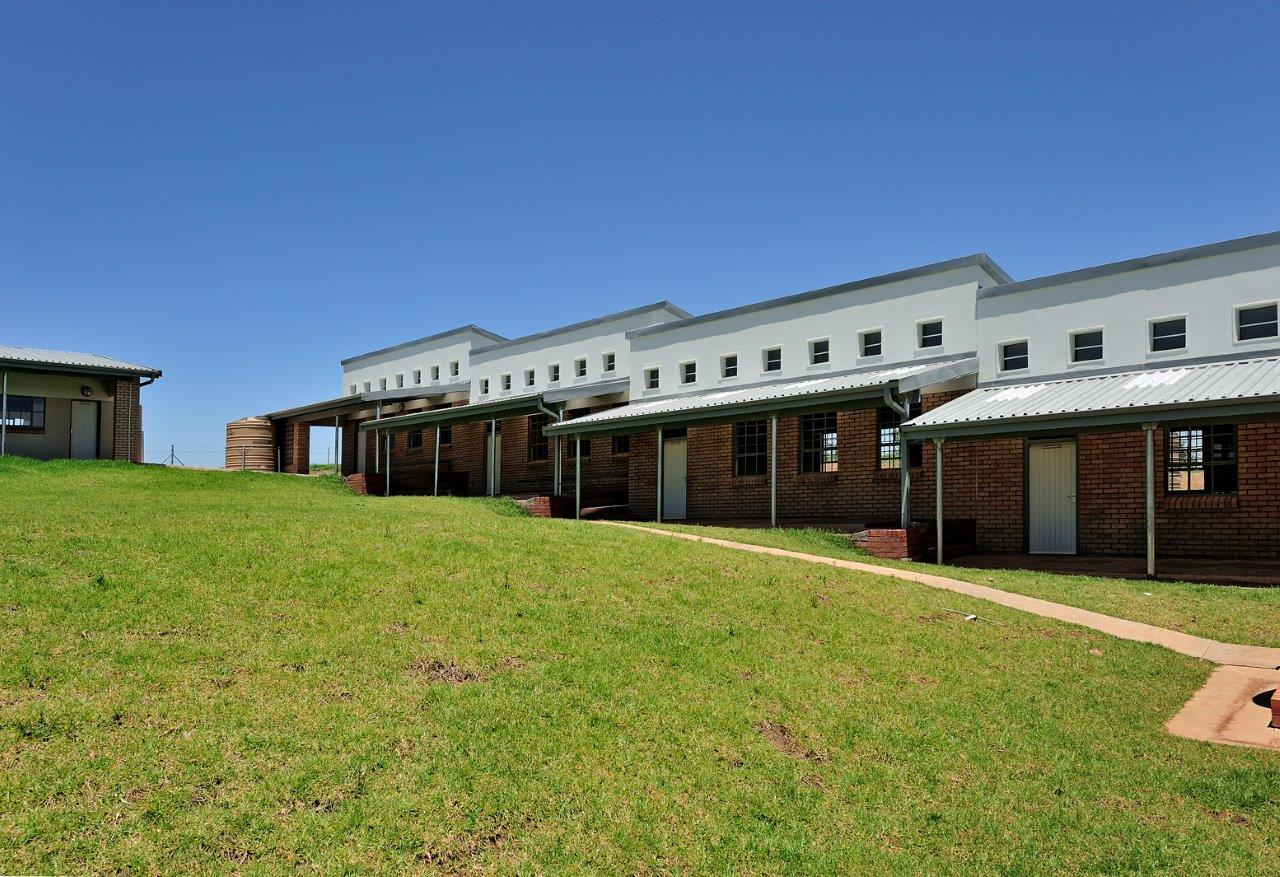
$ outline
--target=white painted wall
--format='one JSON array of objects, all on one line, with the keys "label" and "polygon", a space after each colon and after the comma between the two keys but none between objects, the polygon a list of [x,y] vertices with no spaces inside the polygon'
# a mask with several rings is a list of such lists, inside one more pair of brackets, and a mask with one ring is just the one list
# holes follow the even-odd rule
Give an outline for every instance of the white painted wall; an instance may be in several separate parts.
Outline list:
[{"label": "white painted wall", "polygon": [[[520,394],[566,388],[628,377],[631,371],[631,357],[626,332],[675,320],[678,316],[664,309],[652,309],[639,313],[524,341],[517,339],[491,350],[481,350],[471,356],[472,375],[471,402],[486,401]],[[586,376],[576,377],[574,363],[578,359],[586,359]],[[615,367],[610,371],[604,370],[605,353],[614,353]],[[560,366],[559,382],[550,382],[550,367],[553,363]],[[511,374],[511,390],[500,389],[503,374]],[[533,369],[534,381],[532,387],[525,384],[526,369]],[[490,382],[488,395],[481,393],[482,381],[487,378]]]},{"label": "white painted wall", "polygon": [[[467,332],[358,360],[343,367],[341,395],[351,395],[353,384],[358,392],[365,392],[365,382],[369,382],[369,391],[380,391],[380,380],[386,378],[388,390],[397,389],[396,375],[404,375],[404,389],[409,389],[468,381],[470,376],[469,367],[471,347],[493,342],[488,337],[471,332]],[[459,363],[459,376],[450,376],[450,365],[453,361]],[[440,378],[432,382],[430,369],[437,365],[440,370]],[[414,383],[414,371],[421,369],[421,383]]]},{"label": "white painted wall", "polygon": [[[802,377],[974,352],[976,346],[974,311],[978,284],[989,286],[996,282],[978,267],[966,267],[802,301],[763,308],[631,339],[631,399],[745,385],[770,380]],[[943,321],[943,347],[919,348],[917,324],[939,318]],[[877,329],[882,332],[882,351],[879,356],[861,357],[859,333]],[[829,338],[829,362],[825,365],[810,365],[809,342]],[[777,372],[764,372],[763,350],[777,346],[782,348],[782,370]],[[738,377],[721,378],[721,357],[730,354],[738,355]],[[696,381],[692,384],[681,383],[680,365],[691,361],[696,363]],[[656,392],[645,387],[645,371],[657,366],[661,385]]]},{"label": "white painted wall", "polygon": [[[1080,374],[1133,367],[1153,367],[1190,358],[1249,354],[1280,347],[1276,338],[1236,341],[1235,310],[1238,306],[1276,301],[1280,296],[1280,246],[1271,246],[1154,267],[1094,279],[978,298],[977,305],[977,337],[981,382],[1018,380],[1049,375]],[[1153,353],[1149,350],[1149,320],[1186,315],[1188,345],[1182,350]],[[1072,332],[1102,327],[1104,334],[1104,360],[1072,365],[1070,342]],[[999,367],[999,345],[1009,340],[1028,340],[1029,368],[1020,371],[1002,372]]]}]

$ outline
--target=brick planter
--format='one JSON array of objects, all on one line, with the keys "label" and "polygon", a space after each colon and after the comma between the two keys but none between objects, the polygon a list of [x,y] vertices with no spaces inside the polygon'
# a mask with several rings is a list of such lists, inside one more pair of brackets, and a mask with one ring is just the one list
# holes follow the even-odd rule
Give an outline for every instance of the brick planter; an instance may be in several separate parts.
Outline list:
[{"label": "brick planter", "polygon": [[528,506],[532,516],[550,518],[570,518],[574,516],[575,507],[573,497],[563,496],[540,495],[533,497]]},{"label": "brick planter", "polygon": [[924,555],[927,538],[926,530],[915,528],[909,529],[893,528],[891,529],[870,529],[865,532],[865,540],[861,545],[874,556],[887,559],[920,559]]}]

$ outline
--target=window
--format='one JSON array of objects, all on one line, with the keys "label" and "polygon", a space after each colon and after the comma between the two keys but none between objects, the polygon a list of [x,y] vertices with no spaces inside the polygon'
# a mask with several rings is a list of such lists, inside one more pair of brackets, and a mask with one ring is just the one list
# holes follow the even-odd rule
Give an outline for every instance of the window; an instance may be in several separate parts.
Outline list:
[{"label": "window", "polygon": [[479,387],[479,391],[480,395],[487,395],[489,392],[489,378],[484,378],[480,380]]},{"label": "window", "polygon": [[372,387],[370,381],[365,381],[363,387],[364,385],[364,392],[370,392]]},{"label": "window", "polygon": [[575,359],[574,366],[576,378],[585,378],[587,375],[587,361],[585,358]]},{"label": "window", "polygon": [[439,443],[442,445],[447,445],[452,443],[452,425],[441,425],[439,428]]},{"label": "window", "polygon": [[769,372],[780,371],[782,367],[782,351],[780,347],[764,349],[763,354],[764,371]]},{"label": "window", "polygon": [[1242,341],[1263,338],[1272,338],[1280,334],[1280,326],[1278,322],[1277,303],[1245,307],[1237,310],[1237,339]]},{"label": "window", "polygon": [[388,381],[389,380],[385,377],[379,379],[379,388],[381,392],[387,390]]},{"label": "window", "polygon": [[528,460],[533,461],[543,461],[549,459],[549,441],[543,430],[548,425],[549,419],[546,414],[538,414],[528,417]]},{"label": "window", "polygon": [[460,373],[460,365],[458,361],[454,361],[450,363],[450,376],[454,378],[458,377]]},{"label": "window", "polygon": [[[569,459],[576,459],[578,442],[571,438],[568,443],[569,445]],[[586,457],[590,456],[591,451],[589,439],[583,438],[581,442],[582,457]]]},{"label": "window", "polygon": [[1029,368],[1029,354],[1028,341],[1022,341],[1006,342],[1000,345],[1000,370],[1005,371],[1020,370]]},{"label": "window", "polygon": [[767,436],[768,420],[753,420],[734,423],[734,476],[744,477],[764,475],[767,471]]},{"label": "window", "polygon": [[1103,335],[1102,329],[1077,332],[1071,336],[1071,361],[1076,363],[1102,360],[1104,356]]},{"label": "window", "polygon": [[510,391],[512,387],[512,375],[508,373],[502,375],[500,381],[500,386],[503,391]]},{"label": "window", "polygon": [[349,395],[355,395],[358,393],[358,389],[357,385],[353,384],[349,386]]},{"label": "window", "polygon": [[861,333],[860,339],[861,343],[861,356],[868,357],[880,356],[882,353],[882,330],[870,330],[865,332]]},{"label": "window", "polygon": [[1182,349],[1186,347],[1186,321],[1185,317],[1154,321],[1151,325],[1150,351],[1156,352]]},{"label": "window", "polygon": [[524,373],[524,384],[526,387],[530,387],[534,386],[535,380],[535,369],[526,369]]},{"label": "window", "polygon": [[829,339],[811,341],[809,345],[810,364],[814,365],[829,364]]},{"label": "window", "polygon": [[722,378],[736,378],[738,375],[738,359],[737,354],[721,356],[721,374]]},{"label": "window", "polygon": [[603,353],[603,372],[607,374],[613,372],[616,367],[616,356],[614,352]]},{"label": "window", "polygon": [[943,347],[943,325],[941,320],[919,323],[919,348]]},{"label": "window", "polygon": [[681,365],[681,383],[686,385],[696,383],[697,378],[696,373],[696,362],[686,362]]},{"label": "window", "polygon": [[1168,493],[1236,494],[1238,486],[1236,428],[1231,424],[1218,425],[1167,430],[1166,436],[1166,481]]},{"label": "window", "polygon": [[[886,406],[878,409],[878,465],[880,469],[901,469],[900,428],[900,417],[896,411]],[[908,468],[917,468],[922,466],[923,452],[923,441],[908,441]],[[908,419],[916,417],[920,414],[920,404],[915,402],[908,405]]]},{"label": "window", "polygon": [[630,435],[619,435],[612,438],[612,454],[617,455],[629,454],[630,449]]},{"label": "window", "polygon": [[422,369],[415,369],[413,372],[413,380],[415,385],[420,385],[422,382]]},{"label": "window", "polygon": [[655,367],[645,370],[645,389],[650,390],[655,390],[659,389],[659,369]]},{"label": "window", "polygon": [[557,383],[560,379],[560,364],[553,364],[548,367],[548,383]]},{"label": "window", "polygon": [[411,449],[419,449],[423,447],[423,430],[414,430],[409,433],[408,438],[408,447]]},{"label": "window", "polygon": [[400,373],[395,376],[396,386],[398,388],[404,388],[404,374]]},{"label": "window", "polygon": [[45,411],[46,401],[45,397],[21,396],[9,395],[7,399],[7,407],[4,422],[6,428],[18,429],[43,430],[45,426]]},{"label": "window", "polygon": [[838,448],[837,415],[833,412],[802,415],[800,419],[800,448],[799,471],[803,473],[834,472],[838,470],[839,453]]}]

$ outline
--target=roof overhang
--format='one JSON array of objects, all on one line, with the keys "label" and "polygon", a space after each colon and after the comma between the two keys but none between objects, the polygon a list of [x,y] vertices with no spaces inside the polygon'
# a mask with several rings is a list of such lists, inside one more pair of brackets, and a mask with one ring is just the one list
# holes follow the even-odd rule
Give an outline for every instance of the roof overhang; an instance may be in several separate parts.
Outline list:
[{"label": "roof overhang", "polygon": [[816,378],[783,381],[726,391],[721,390],[635,402],[603,412],[550,425],[546,429],[547,435],[609,435],[650,431],[658,428],[721,423],[757,416],[784,413],[791,416],[843,408],[869,407],[882,404],[887,393],[897,396],[913,394],[924,388],[977,374],[977,359],[972,356],[957,359],[846,373]]},{"label": "roof overhang", "polygon": [[360,426],[361,430],[383,430],[394,431],[498,419],[542,412],[544,407],[542,394],[529,394],[482,402],[365,421]]},{"label": "roof overhang", "polygon": [[629,392],[630,386],[630,378],[622,378],[613,380],[596,382],[569,387],[545,390],[542,394],[544,401],[550,405],[577,399],[592,398],[616,395]]},{"label": "roof overhang", "polygon": [[312,420],[360,411],[379,404],[436,399],[450,395],[469,391],[469,384],[464,382],[423,388],[411,388],[361,393],[308,404],[262,415],[272,420]]},{"label": "roof overhang", "polygon": [[85,375],[99,377],[149,377],[155,380],[163,375],[161,370],[144,367],[121,367],[69,364],[63,363],[41,362],[30,360],[0,358],[0,371],[49,374]]}]

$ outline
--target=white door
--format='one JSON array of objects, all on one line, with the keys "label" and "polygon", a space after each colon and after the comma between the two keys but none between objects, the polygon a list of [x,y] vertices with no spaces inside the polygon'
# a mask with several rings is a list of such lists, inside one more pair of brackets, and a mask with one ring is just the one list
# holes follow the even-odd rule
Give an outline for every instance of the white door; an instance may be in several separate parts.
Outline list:
[{"label": "white door", "polygon": [[1060,554],[1074,554],[1077,548],[1076,469],[1076,445],[1074,441],[1033,442],[1029,446],[1028,484],[1029,532],[1029,549],[1031,553]]},{"label": "white door", "polygon": [[[486,492],[490,495],[498,496],[501,492],[501,432],[496,435],[486,433],[486,454],[485,463],[487,471],[486,486]],[[496,461],[496,465],[490,466],[490,460]]]},{"label": "white door", "polygon": [[663,503],[663,520],[680,520],[686,517],[687,447],[687,439],[664,440]]},{"label": "white door", "polygon": [[70,456],[74,459],[96,459],[98,455],[98,403],[94,401],[72,400],[72,409],[70,444]]}]

